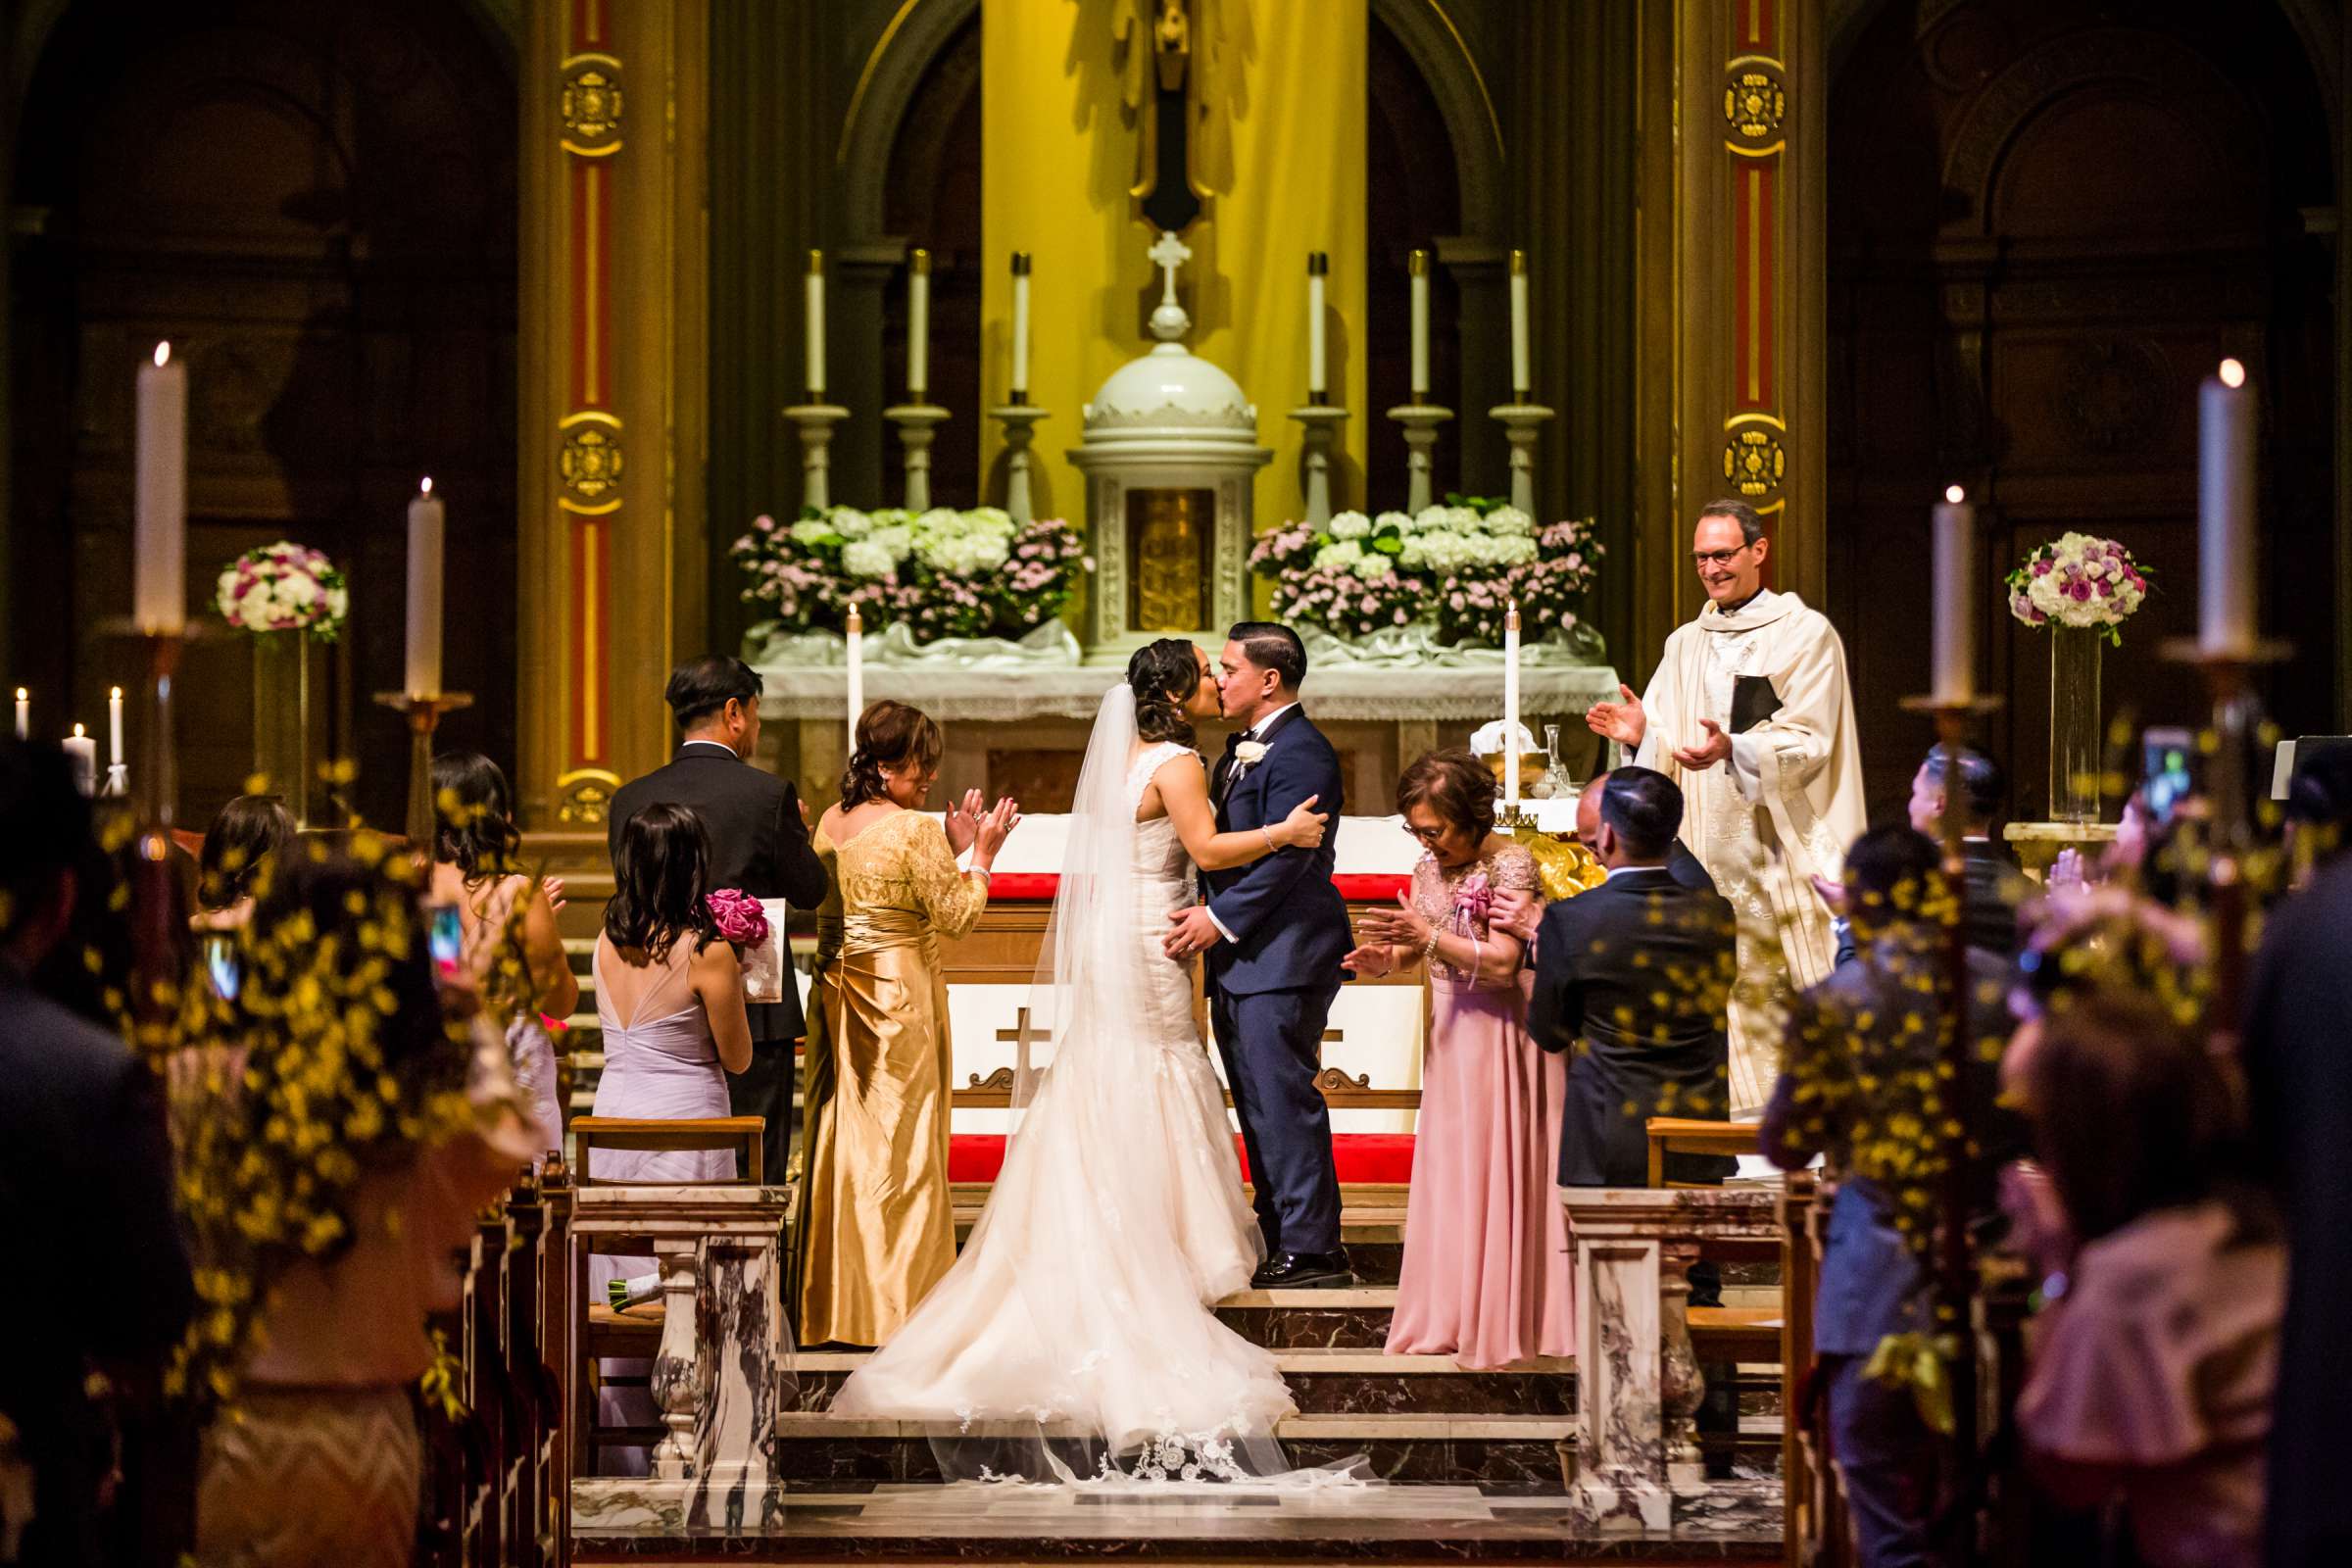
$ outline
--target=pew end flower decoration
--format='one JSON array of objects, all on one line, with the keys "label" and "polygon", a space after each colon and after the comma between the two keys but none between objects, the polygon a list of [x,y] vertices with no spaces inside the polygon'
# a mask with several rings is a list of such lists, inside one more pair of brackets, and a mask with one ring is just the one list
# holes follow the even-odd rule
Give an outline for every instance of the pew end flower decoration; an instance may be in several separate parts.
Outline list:
[{"label": "pew end flower decoration", "polygon": [[302,631],[324,643],[337,638],[348,616],[349,604],[347,576],[322,552],[286,540],[247,551],[221,569],[216,582],[216,606],[231,627],[261,635]]},{"label": "pew end flower decoration", "polygon": [[2111,646],[2121,646],[2121,625],[2141,608],[2155,573],[2135,561],[2119,541],[2070,531],[2031,552],[2005,578],[2012,617],[2032,628],[2053,625],[2098,631]]}]

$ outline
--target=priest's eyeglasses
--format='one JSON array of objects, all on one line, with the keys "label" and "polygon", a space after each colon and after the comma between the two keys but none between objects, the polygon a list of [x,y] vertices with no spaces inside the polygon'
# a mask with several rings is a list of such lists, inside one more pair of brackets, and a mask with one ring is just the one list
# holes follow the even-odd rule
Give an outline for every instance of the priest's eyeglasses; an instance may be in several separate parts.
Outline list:
[{"label": "priest's eyeglasses", "polygon": [[1739,555],[1753,547],[1744,543],[1740,546],[1730,549],[1702,552],[1693,552],[1693,563],[1695,566],[1703,566],[1710,564],[1727,564]]}]

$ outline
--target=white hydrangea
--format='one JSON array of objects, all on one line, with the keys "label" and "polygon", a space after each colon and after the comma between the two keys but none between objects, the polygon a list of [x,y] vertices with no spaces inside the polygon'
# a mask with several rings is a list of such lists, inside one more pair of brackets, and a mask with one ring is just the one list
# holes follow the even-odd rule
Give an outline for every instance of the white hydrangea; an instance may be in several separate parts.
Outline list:
[{"label": "white hydrangea", "polygon": [[1479,541],[1473,537],[1441,529],[1408,534],[1402,542],[1399,564],[1409,569],[1426,569],[1441,573],[1456,571],[1480,560]]},{"label": "white hydrangea", "polygon": [[1400,534],[1410,531],[1414,521],[1409,514],[1400,511],[1387,511],[1378,514],[1373,520],[1375,531],[1393,531]]},{"label": "white hydrangea", "polygon": [[1017,531],[1011,515],[1002,508],[982,506],[962,514],[968,526],[983,531],[1009,536]]},{"label": "white hydrangea", "polygon": [[275,596],[280,603],[295,609],[306,608],[318,600],[321,591],[316,580],[306,573],[297,572],[280,579],[275,586]]},{"label": "white hydrangea", "polygon": [[1320,571],[1340,571],[1352,570],[1365,554],[1361,545],[1356,539],[1339,541],[1323,547],[1316,552],[1312,562],[1313,569]]},{"label": "white hydrangea", "polygon": [[248,625],[257,627],[266,626],[275,615],[268,585],[257,582],[239,602],[238,618]]},{"label": "white hydrangea", "polygon": [[794,541],[803,545],[812,545],[839,537],[834,522],[827,516],[799,518],[790,525],[789,532]]},{"label": "white hydrangea", "polygon": [[343,620],[348,612],[348,591],[343,588],[333,588],[326,591],[327,612],[330,618],[337,621]]},{"label": "white hydrangea", "polygon": [[897,558],[887,549],[869,538],[855,538],[844,546],[842,560],[843,569],[853,576],[870,579],[878,579],[889,575],[897,566]]},{"label": "white hydrangea", "polygon": [[835,507],[828,514],[834,532],[846,540],[863,539],[874,529],[872,519],[867,514],[849,507]]},{"label": "white hydrangea", "polygon": [[1528,514],[1515,507],[1506,505],[1488,513],[1483,520],[1485,528],[1490,533],[1504,536],[1532,536],[1534,529],[1533,519]]},{"label": "white hydrangea", "polygon": [[1355,576],[1367,582],[1376,582],[1388,580],[1396,574],[1391,557],[1377,553],[1370,553],[1355,562],[1351,568]]},{"label": "white hydrangea", "polygon": [[877,528],[868,537],[868,542],[888,550],[894,562],[903,561],[912,552],[912,529],[905,524],[894,524]]},{"label": "white hydrangea", "polygon": [[1327,529],[1335,540],[1360,539],[1369,535],[1373,526],[1370,518],[1359,511],[1344,511],[1331,517]]}]

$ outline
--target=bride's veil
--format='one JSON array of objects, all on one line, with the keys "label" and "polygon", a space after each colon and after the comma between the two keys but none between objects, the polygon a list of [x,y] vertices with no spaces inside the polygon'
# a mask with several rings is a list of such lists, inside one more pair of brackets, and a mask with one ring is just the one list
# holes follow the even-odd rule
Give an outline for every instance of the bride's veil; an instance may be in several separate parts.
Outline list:
[{"label": "bride's veil", "polygon": [[[1104,692],[1075,788],[1057,889],[1040,947],[1028,1004],[1031,1026],[1052,1043],[1051,1060],[1065,1079],[1096,1076],[1106,1068],[1101,1056],[1114,1021],[1138,1017],[1145,992],[1142,949],[1130,938],[1136,910],[1135,818],[1128,778],[1138,738],[1134,691],[1122,680]],[[1033,1102],[1039,1077],[1028,1057],[1024,1031],[1013,1095],[1016,1115]]]}]

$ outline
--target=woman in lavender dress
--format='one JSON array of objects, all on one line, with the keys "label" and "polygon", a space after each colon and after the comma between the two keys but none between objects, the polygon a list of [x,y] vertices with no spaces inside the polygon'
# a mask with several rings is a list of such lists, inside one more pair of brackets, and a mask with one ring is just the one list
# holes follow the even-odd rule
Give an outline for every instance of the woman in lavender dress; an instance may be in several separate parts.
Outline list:
[{"label": "woman in lavender dress", "polygon": [[1348,968],[1373,978],[1426,963],[1433,997],[1399,1290],[1387,1348],[1389,1353],[1443,1353],[1476,1369],[1572,1352],[1566,1225],[1553,1189],[1565,1094],[1565,1062],[1540,1050],[1525,1029],[1528,985],[1519,938],[1489,921],[1494,893],[1540,886],[1531,852],[1493,831],[1496,785],[1491,772],[1465,750],[1423,756],[1399,779],[1396,801],[1408,831],[1425,846],[1405,906],[1365,915]]},{"label": "woman in lavender dress", "polygon": [[[692,808],[657,802],[622,825],[614,885],[592,964],[606,1060],[593,1110],[598,1117],[702,1119],[731,1115],[725,1073],[748,1068],[752,1047],[738,956],[717,934],[706,899],[710,850],[705,827]],[[675,1183],[732,1179],[736,1172],[733,1152],[599,1152],[589,1174],[596,1180]],[[600,1417],[607,1425],[653,1426],[661,1419],[648,1387],[632,1382],[600,1390]],[[650,1272],[646,1257],[591,1256],[590,1298],[603,1298],[611,1282]],[[601,1467],[606,1474],[647,1474],[649,1449],[626,1447],[606,1450]],[[606,1359],[601,1370],[607,1380],[643,1379],[651,1368],[647,1361]]]}]

